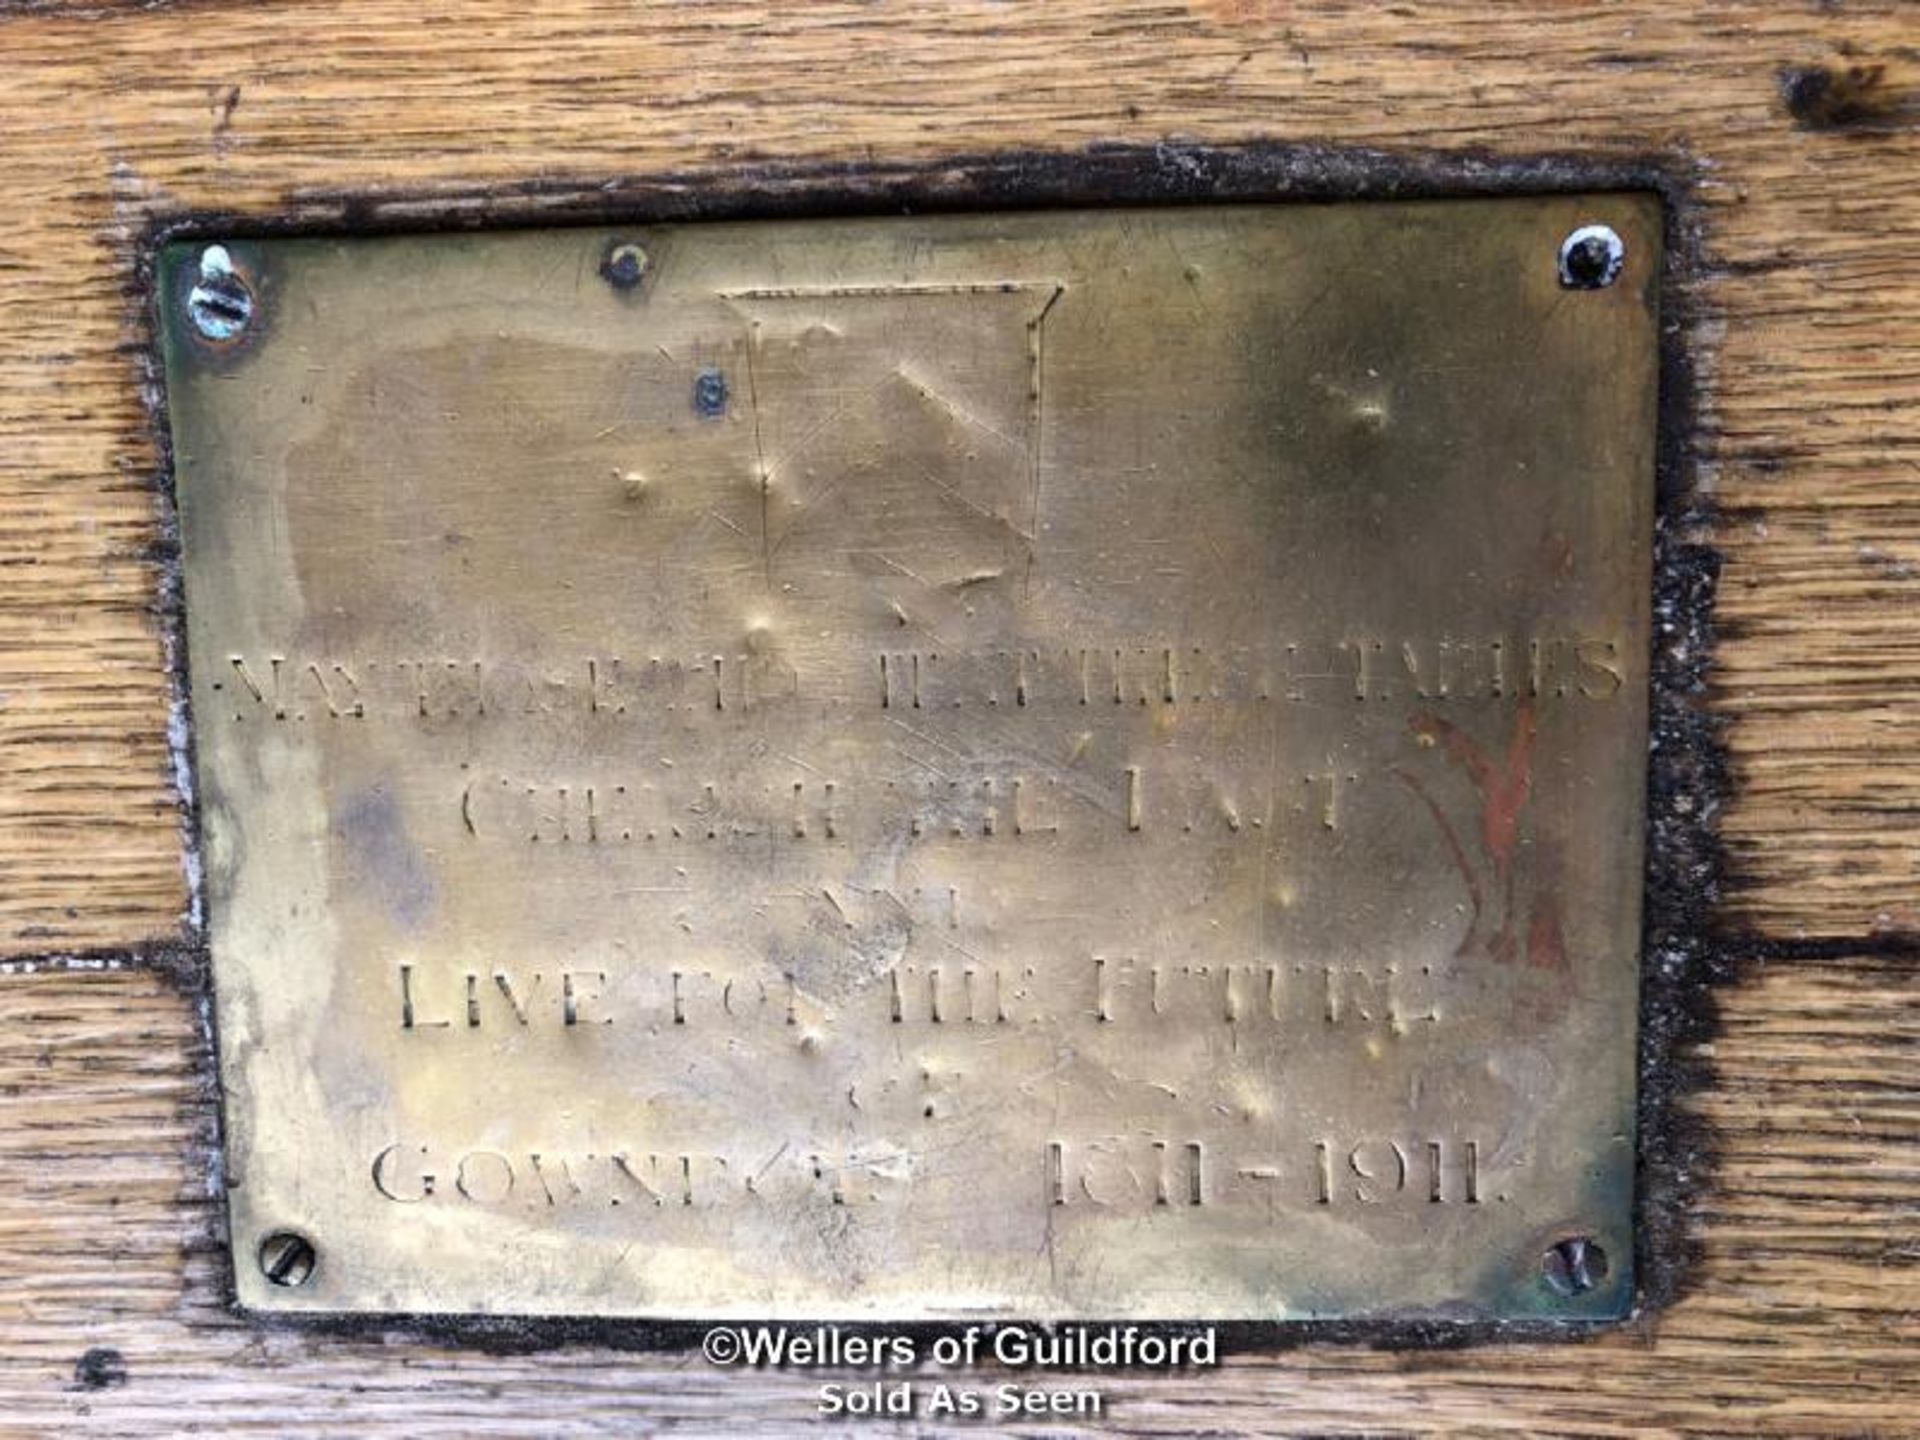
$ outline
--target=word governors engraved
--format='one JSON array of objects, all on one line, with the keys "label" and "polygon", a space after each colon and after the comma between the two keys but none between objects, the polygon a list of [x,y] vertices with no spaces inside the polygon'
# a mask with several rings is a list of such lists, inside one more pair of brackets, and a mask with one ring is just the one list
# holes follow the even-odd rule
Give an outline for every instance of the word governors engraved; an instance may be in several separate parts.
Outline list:
[{"label": "word governors engraved", "polygon": [[[1659,206],[1646,196],[1601,195],[1407,204],[1257,206],[170,245],[159,298],[185,575],[190,700],[239,1296],[258,1309],[691,1317],[1614,1317],[1630,1305],[1636,983],[1647,699]],[[1564,238],[1606,234],[1612,270],[1569,278]]]}]

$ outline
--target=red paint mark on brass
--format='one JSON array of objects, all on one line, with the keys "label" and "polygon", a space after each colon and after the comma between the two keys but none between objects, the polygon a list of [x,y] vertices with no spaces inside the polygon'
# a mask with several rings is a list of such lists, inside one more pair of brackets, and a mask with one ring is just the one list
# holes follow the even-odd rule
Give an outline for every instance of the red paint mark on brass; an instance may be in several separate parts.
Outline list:
[{"label": "red paint mark on brass", "polygon": [[1531,920],[1526,961],[1531,968],[1563,973],[1569,968],[1558,902],[1549,895],[1539,900]]},{"label": "red paint mark on brass", "polygon": [[[1415,733],[1439,744],[1451,762],[1468,776],[1480,804],[1480,845],[1491,872],[1492,889],[1504,899],[1502,923],[1486,944],[1488,954],[1503,964],[1520,958],[1514,899],[1517,857],[1524,813],[1532,792],[1532,758],[1539,720],[1531,697],[1520,704],[1504,756],[1495,760],[1454,724],[1429,713],[1414,714],[1410,722]],[[1401,776],[1428,805],[1465,879],[1473,905],[1473,919],[1459,949],[1463,952],[1475,938],[1483,906],[1482,891],[1451,822],[1411,776]],[[1526,950],[1530,964],[1537,952],[1555,954],[1563,967],[1565,958],[1556,916],[1547,915],[1549,933],[1541,934],[1538,916]]]},{"label": "red paint mark on brass", "polygon": [[1488,855],[1504,878],[1511,865],[1517,842],[1521,815],[1530,796],[1532,783],[1531,756],[1539,725],[1531,698],[1521,703],[1504,762],[1496,766],[1471,738],[1450,723],[1434,715],[1418,715],[1412,721],[1415,732],[1438,740],[1450,758],[1468,774],[1480,798],[1482,810],[1482,840]]}]

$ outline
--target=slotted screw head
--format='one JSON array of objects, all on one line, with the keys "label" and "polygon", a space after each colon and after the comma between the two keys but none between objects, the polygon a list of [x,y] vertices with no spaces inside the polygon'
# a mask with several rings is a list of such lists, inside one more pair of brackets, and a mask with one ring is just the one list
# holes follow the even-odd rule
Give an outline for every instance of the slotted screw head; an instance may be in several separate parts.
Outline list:
[{"label": "slotted screw head", "polygon": [[1594,290],[1607,288],[1617,279],[1624,264],[1626,253],[1624,241],[1611,227],[1601,224],[1588,224],[1575,229],[1563,241],[1558,254],[1558,272],[1561,285],[1567,289]]},{"label": "slotted screw head", "polygon": [[623,291],[631,290],[639,285],[650,265],[650,258],[646,250],[638,243],[622,242],[614,245],[608,250],[601,266],[601,274],[614,289]]},{"label": "slotted screw head", "polygon": [[257,1258],[262,1273],[271,1284],[283,1287],[296,1287],[306,1283],[313,1273],[317,1263],[317,1254],[311,1241],[294,1231],[280,1231],[269,1235],[261,1242]]},{"label": "slotted screw head", "polygon": [[223,245],[210,245],[200,254],[198,279],[188,294],[186,304],[189,317],[197,332],[210,342],[225,343],[237,339],[253,321],[256,307],[254,295],[245,278],[236,270],[229,251]]},{"label": "slotted screw head", "polygon": [[1605,1279],[1609,1271],[1609,1262],[1606,1252],[1597,1242],[1586,1236],[1574,1236],[1560,1241],[1548,1249],[1542,1257],[1542,1274],[1547,1285],[1557,1293],[1568,1298],[1586,1293]]}]

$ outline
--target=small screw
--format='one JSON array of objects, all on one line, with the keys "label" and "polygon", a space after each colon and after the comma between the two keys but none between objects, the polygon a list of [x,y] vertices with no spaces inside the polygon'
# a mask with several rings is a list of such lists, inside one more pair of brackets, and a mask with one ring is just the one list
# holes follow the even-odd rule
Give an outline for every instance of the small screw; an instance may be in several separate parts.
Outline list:
[{"label": "small screw", "polygon": [[236,270],[225,246],[211,245],[202,253],[199,263],[199,278],[187,297],[188,313],[199,333],[208,340],[223,343],[236,340],[251,322],[255,309],[254,295],[245,280]]},{"label": "small screw", "polygon": [[1584,1236],[1576,1236],[1559,1242],[1548,1249],[1542,1257],[1542,1275],[1548,1286],[1563,1297],[1574,1297],[1590,1290],[1607,1277],[1609,1264],[1606,1252],[1596,1241]]},{"label": "small screw", "polygon": [[721,417],[726,413],[729,401],[729,385],[724,372],[716,369],[702,370],[696,377],[693,389],[693,404],[696,412],[701,418],[711,419]]},{"label": "small screw", "polygon": [[261,1243],[258,1253],[258,1263],[266,1279],[275,1286],[294,1287],[302,1285],[310,1278],[316,1266],[317,1258],[313,1244],[304,1236],[292,1231],[280,1231],[269,1235]]},{"label": "small screw", "polygon": [[615,290],[628,291],[638,286],[650,265],[650,257],[643,247],[636,243],[624,242],[615,244],[609,249],[601,266],[601,274]]},{"label": "small screw", "polygon": [[1561,285],[1570,289],[1595,290],[1609,287],[1620,274],[1626,254],[1624,242],[1612,228],[1601,224],[1589,224],[1577,228],[1562,242],[1558,257],[1558,272]]}]

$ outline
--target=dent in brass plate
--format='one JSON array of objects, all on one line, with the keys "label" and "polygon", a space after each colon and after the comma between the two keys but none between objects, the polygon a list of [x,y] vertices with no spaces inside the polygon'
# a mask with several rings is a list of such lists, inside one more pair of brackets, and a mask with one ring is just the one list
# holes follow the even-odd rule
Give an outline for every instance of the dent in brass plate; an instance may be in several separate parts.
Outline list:
[{"label": "dent in brass plate", "polygon": [[[263,1310],[693,1316],[1605,1319],[1630,1305],[1636,994],[1648,650],[1659,210],[1651,196],[1605,194],[1455,202],[1125,210],[182,245],[163,254],[161,320],[184,552],[191,687],[239,1294]],[[1610,283],[1569,296],[1563,243],[1601,226],[1619,242]]]}]

